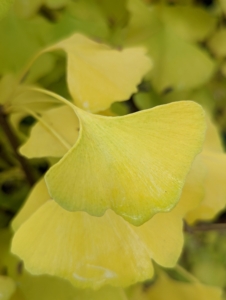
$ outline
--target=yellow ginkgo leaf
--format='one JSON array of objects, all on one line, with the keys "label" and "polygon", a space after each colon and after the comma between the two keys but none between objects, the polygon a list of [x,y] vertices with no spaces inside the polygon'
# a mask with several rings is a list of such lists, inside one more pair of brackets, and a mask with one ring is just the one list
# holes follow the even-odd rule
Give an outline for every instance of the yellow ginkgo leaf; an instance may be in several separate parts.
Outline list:
[{"label": "yellow ginkgo leaf", "polygon": [[20,225],[28,218],[43,204],[50,198],[48,192],[44,179],[43,177],[33,188],[24,205],[18,214],[17,214],[12,223],[12,227],[14,231],[17,230]]},{"label": "yellow ginkgo leaf", "polygon": [[106,117],[92,114],[76,109],[78,115],[80,119],[80,135],[76,143],[64,157],[48,171],[45,178],[51,197],[66,210],[73,211],[85,211],[92,215],[102,216],[109,207],[128,221],[135,225],[140,225],[148,220],[156,213],[160,211],[169,211],[176,204],[179,199],[186,175],[196,154],[200,151],[204,137],[205,125],[202,107],[190,101],[184,101],[156,107],[152,109],[120,117]]},{"label": "yellow ginkgo leaf", "polygon": [[29,158],[50,156],[53,157],[62,157],[72,146],[76,142],[79,132],[79,122],[77,117],[75,113],[72,109],[67,106],[63,106],[58,108],[52,109],[42,113],[42,117],[36,116],[40,119],[34,126],[31,131],[29,139],[20,148],[20,153]]},{"label": "yellow ginkgo leaf", "polygon": [[217,154],[205,151],[201,154],[201,158],[207,169],[207,173],[205,183],[205,196],[203,200],[199,206],[195,209],[190,212],[186,215],[186,220],[191,224],[198,220],[210,220],[214,218],[221,210],[225,208],[226,202],[226,154]]},{"label": "yellow ginkgo leaf", "polygon": [[131,300],[165,300],[167,295],[167,300],[182,300],[180,299],[189,300],[221,300],[222,293],[221,289],[214,287],[204,285],[198,282],[192,283],[183,282],[172,279],[168,276],[163,271],[159,272],[157,280],[146,289],[144,290],[141,285],[135,287],[132,295]]},{"label": "yellow ginkgo leaf", "polygon": [[[186,221],[191,224],[198,220],[210,220],[214,218],[221,210],[225,208],[226,202],[226,155],[222,152],[224,152],[217,130],[213,123],[208,119],[207,121],[208,126],[203,151],[197,156],[197,160],[199,160],[204,166],[206,170],[206,174],[205,179],[203,183],[203,187],[205,191],[203,199],[199,206],[187,213],[186,217]],[[196,171],[198,171],[200,167],[196,167]]]},{"label": "yellow ginkgo leaf", "polygon": [[1,276],[0,274],[0,299],[3,300],[10,300],[11,297],[15,290],[16,286],[14,282],[11,278],[5,276]]},{"label": "yellow ginkgo leaf", "polygon": [[24,110],[27,115],[29,113],[25,110],[27,109],[32,111],[39,112],[43,111],[59,106],[59,104],[56,100],[49,96],[44,94],[40,95],[30,89],[34,87],[28,86],[19,86],[19,87],[14,93],[13,97],[11,98],[10,107],[13,112],[24,112]]},{"label": "yellow ginkgo leaf", "polygon": [[67,73],[68,87],[76,105],[89,111],[95,112],[107,109],[113,102],[127,100],[133,93],[137,91],[136,87],[140,82],[142,78],[149,70],[151,65],[150,61],[145,55],[145,50],[142,48],[129,48],[121,50],[113,49],[106,45],[95,42],[80,34],[75,34],[68,38],[47,49],[46,51],[51,51],[57,49],[62,49],[67,53],[68,61],[68,69]]},{"label": "yellow ginkgo leaf", "polygon": [[[139,227],[132,226],[110,210],[106,212],[104,216],[99,218],[91,216],[83,212],[69,212],[64,210],[53,201],[48,201],[45,205],[47,189],[36,197],[29,197],[23,208],[13,222],[14,229],[18,230],[15,235],[13,245],[13,252],[21,257],[25,262],[26,267],[34,274],[41,274],[45,273],[59,276],[67,279],[77,286],[95,288],[108,283],[119,286],[127,285],[153,277],[153,268],[151,258],[164,267],[173,267],[176,263],[181,252],[183,244],[183,226],[182,219],[187,212],[197,207],[200,201],[202,177],[196,172],[196,168],[192,167],[185,184],[180,201],[171,212],[157,214],[150,220]],[[38,195],[38,184],[33,190],[31,195]],[[198,160],[194,165],[199,164]]]},{"label": "yellow ginkgo leaf", "polygon": [[[16,291],[11,298],[6,298],[9,300],[63,300],[91,300],[127,300],[125,292],[122,288],[115,288],[107,286],[102,288],[97,291],[94,291],[90,289],[77,289],[67,281],[60,278],[47,275],[39,276],[34,276],[25,270],[21,261],[10,252],[11,234],[5,230],[0,230],[0,246],[1,244],[0,253],[3,245],[6,249],[6,255],[0,257],[3,261],[3,266],[5,267],[0,266],[2,270],[4,269],[8,273],[8,277],[0,277],[0,293],[3,293],[4,297],[0,298],[6,300],[5,296],[10,294],[8,293],[13,290],[12,287],[16,287]],[[36,198],[33,202],[39,202]],[[8,294],[5,293],[6,290]],[[16,285],[13,283],[16,282]]]},{"label": "yellow ginkgo leaf", "polygon": [[24,223],[20,227],[16,233],[13,240],[12,251],[24,260],[26,268],[33,274],[49,274],[58,276],[69,280],[73,284],[78,287],[86,287],[97,288],[103,285],[110,284],[116,286],[126,286],[152,277],[154,272],[151,259],[166,267],[173,267],[175,264],[181,252],[183,242],[182,223],[182,217],[175,213],[164,213],[155,215],[150,221],[139,227],[131,225],[115,214],[112,210],[108,210],[103,217],[94,217],[82,212],[67,212],[51,200],[45,204]]}]

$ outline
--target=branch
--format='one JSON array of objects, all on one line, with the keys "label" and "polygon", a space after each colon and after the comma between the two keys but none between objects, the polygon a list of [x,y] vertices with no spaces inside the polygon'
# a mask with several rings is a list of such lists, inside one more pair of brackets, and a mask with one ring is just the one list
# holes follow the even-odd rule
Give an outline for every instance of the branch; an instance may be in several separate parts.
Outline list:
[{"label": "branch", "polygon": [[35,182],[36,181],[31,168],[26,159],[19,154],[17,150],[18,146],[19,148],[19,143],[17,138],[14,133],[7,119],[7,116],[4,111],[4,108],[1,104],[0,107],[0,125],[2,128],[13,150],[16,157],[19,162],[20,163],[25,175],[30,186],[34,186],[33,185]]},{"label": "branch", "polygon": [[193,226],[188,225],[185,221],[184,224],[184,231],[192,234],[193,233],[197,232],[212,231],[226,231],[226,223],[201,223],[197,225]]}]

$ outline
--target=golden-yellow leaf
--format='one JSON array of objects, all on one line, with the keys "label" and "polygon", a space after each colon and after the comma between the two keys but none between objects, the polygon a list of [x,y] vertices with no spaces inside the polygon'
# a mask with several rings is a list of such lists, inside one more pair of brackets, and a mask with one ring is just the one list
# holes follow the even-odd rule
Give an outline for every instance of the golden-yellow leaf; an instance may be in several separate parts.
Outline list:
[{"label": "golden-yellow leaf", "polygon": [[179,199],[186,175],[196,154],[200,152],[205,133],[205,122],[202,108],[193,102],[184,101],[156,107],[152,109],[121,117],[107,117],[90,114],[81,110],[76,110],[80,120],[80,135],[76,143],[64,157],[48,171],[45,178],[51,197],[66,210],[73,211],[85,211],[92,215],[102,216],[107,209],[112,209],[128,221],[135,225],[141,225],[152,217],[155,213],[172,209]]},{"label": "golden-yellow leaf", "polygon": [[63,106],[58,108],[52,109],[42,113],[42,117],[39,117],[39,121],[35,124],[31,131],[30,136],[26,142],[20,148],[20,153],[29,158],[50,156],[51,157],[62,157],[70,148],[76,142],[79,132],[79,122],[77,117],[75,113],[72,109],[67,106]]},{"label": "golden-yellow leaf", "polygon": [[[108,283],[117,286],[124,286],[150,278],[154,275],[152,260],[165,267],[174,267],[182,250],[183,242],[183,224],[182,219],[187,212],[195,208],[199,203],[200,176],[188,176],[180,201],[171,212],[157,214],[150,220],[138,228],[128,223],[109,209],[103,217],[94,217],[82,212],[67,212],[51,200],[47,202],[44,193],[40,193],[40,198],[30,196],[18,216],[13,223],[15,229],[19,228],[15,235],[13,243],[13,252],[23,259],[28,270],[35,274],[41,274],[45,273],[59,276],[67,279],[77,287],[85,287],[96,288]],[[191,188],[189,198],[187,192],[183,197],[184,191]],[[38,193],[37,185],[33,190],[33,195]]]},{"label": "golden-yellow leaf", "polygon": [[140,47],[132,48],[126,48],[122,50],[113,49],[106,45],[93,41],[86,37],[77,33],[49,48],[45,51],[51,51],[57,49],[62,49],[67,53],[68,61],[67,79],[70,92],[77,106],[89,111],[96,112],[104,110],[110,107],[113,102],[127,100],[131,95],[137,91],[136,86],[141,82],[142,78],[149,70],[151,66],[150,59],[145,56],[145,49]]}]

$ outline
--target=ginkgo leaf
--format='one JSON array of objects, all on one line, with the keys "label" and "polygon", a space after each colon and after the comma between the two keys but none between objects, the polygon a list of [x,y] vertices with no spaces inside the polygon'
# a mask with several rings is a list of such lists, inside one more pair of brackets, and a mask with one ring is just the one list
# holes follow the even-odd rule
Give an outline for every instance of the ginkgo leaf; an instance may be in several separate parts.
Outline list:
[{"label": "ginkgo leaf", "polygon": [[47,188],[40,182],[45,190],[40,193],[38,185],[34,187],[31,195],[13,222],[13,227],[16,231],[12,250],[23,259],[28,269],[35,274],[41,274],[45,273],[59,276],[69,280],[78,287],[90,287],[95,288],[107,283],[115,285],[127,285],[153,277],[152,259],[164,267],[173,267],[181,252],[183,244],[182,219],[185,214],[198,206],[202,195],[202,169],[198,161],[196,161],[187,178],[180,201],[170,213],[158,213],[150,220],[139,227],[132,226],[109,209],[102,218],[93,217],[83,212],[76,212],[72,213],[64,210],[53,201],[48,201],[45,205]]},{"label": "ginkgo leaf", "polygon": [[15,290],[16,286],[14,282],[11,278],[5,276],[1,276],[0,274],[0,299],[3,300],[10,300],[11,297]]},{"label": "ginkgo leaf", "polygon": [[170,87],[178,90],[195,88],[208,81],[215,71],[215,64],[208,54],[208,53],[194,45],[181,39],[173,33],[168,28],[164,28],[161,32],[156,33],[148,42],[149,55],[153,58],[154,66],[151,76],[151,79],[155,88],[160,92]]},{"label": "ginkgo leaf", "polygon": [[44,157],[48,156],[55,157],[62,157],[75,143],[77,139],[79,132],[79,122],[77,117],[74,111],[70,108],[66,106],[63,106],[58,108],[52,109],[42,113],[42,117],[40,117],[38,122],[34,126],[31,131],[29,139],[20,148],[20,153],[30,158],[35,157]]},{"label": "ginkgo leaf", "polygon": [[25,112],[27,115],[29,110],[38,113],[59,106],[59,102],[56,101],[56,100],[49,96],[44,94],[41,94],[41,96],[34,91],[30,90],[31,86],[25,86],[19,86],[10,100],[10,107],[13,113],[20,112]]},{"label": "ginkgo leaf", "polygon": [[179,90],[195,88],[203,84],[213,76],[216,66],[214,61],[207,52],[192,43],[187,41],[176,34],[161,18],[156,6],[148,6],[138,0],[129,0],[128,7],[131,13],[130,21],[127,28],[126,45],[143,45],[148,49],[148,53],[153,61],[153,68],[149,76],[154,87],[159,93],[169,88]]},{"label": "ginkgo leaf", "polygon": [[26,267],[32,274],[49,274],[59,276],[69,280],[73,284],[78,287],[87,287],[96,288],[108,284],[116,286],[126,286],[152,277],[154,272],[151,259],[152,258],[162,265],[168,267],[174,266],[181,252],[183,242],[182,223],[182,217],[172,213],[160,214],[155,215],[150,221],[139,227],[131,225],[115,214],[112,210],[108,210],[103,217],[94,217],[82,212],[69,212],[64,210],[53,201],[50,201],[45,204],[24,223],[20,227],[16,233],[13,240],[12,251],[23,259]]},{"label": "ginkgo leaf", "polygon": [[214,54],[219,57],[225,57],[226,55],[226,28],[222,28],[214,34],[209,41],[208,44],[209,47]]},{"label": "ginkgo leaf", "polygon": [[120,117],[106,117],[92,114],[76,109],[78,115],[80,119],[80,135],[76,143],[64,157],[48,171],[45,178],[51,197],[66,210],[73,211],[85,211],[92,215],[99,216],[103,215],[106,209],[110,208],[133,224],[140,225],[148,220],[156,213],[160,211],[168,211],[176,204],[179,199],[186,175],[195,156],[200,150],[202,144],[205,127],[204,117],[202,108],[194,102],[184,101],[177,103],[173,103],[133,114]]},{"label": "ginkgo leaf", "polygon": [[226,154],[217,154],[208,152],[204,152],[200,155],[202,155],[202,159],[207,169],[207,173],[205,183],[205,196],[202,202],[198,207],[187,214],[186,217],[187,222],[191,224],[198,220],[210,220],[214,218],[219,212],[225,208],[226,202]]},{"label": "ginkgo leaf", "polygon": [[12,224],[11,225],[14,231],[16,231],[23,222],[28,218],[43,204],[50,198],[49,195],[44,179],[43,177],[33,188],[24,205],[22,208],[13,220]]},{"label": "ginkgo leaf", "polygon": [[159,16],[164,22],[167,26],[181,37],[191,42],[201,41],[208,37],[215,29],[217,19],[212,16],[207,10],[200,7],[194,6],[176,5],[172,6],[168,5],[163,6],[163,5],[158,7]]},{"label": "ginkgo leaf", "polygon": [[22,0],[19,0],[15,1],[14,9],[17,15],[21,18],[30,18],[34,16],[38,11],[43,4],[44,4],[45,0],[28,0],[24,1]]},{"label": "ginkgo leaf", "polygon": [[222,10],[225,15],[226,13],[226,2],[223,0],[219,0],[221,10]]},{"label": "ginkgo leaf", "polygon": [[137,91],[136,87],[140,82],[142,78],[149,70],[151,65],[150,61],[145,55],[145,50],[142,48],[129,48],[121,50],[113,49],[106,45],[95,42],[80,34],[75,34],[69,38],[64,40],[49,48],[45,51],[51,51],[57,49],[62,49],[67,53],[68,61],[67,73],[68,87],[76,105],[90,111],[95,112],[107,109],[113,102],[127,100],[133,93]]},{"label": "ginkgo leaf", "polygon": [[52,9],[59,9],[67,5],[69,1],[70,0],[45,0],[46,5]]},{"label": "ginkgo leaf", "polygon": [[0,81],[0,104],[7,104],[11,99],[11,97],[15,90],[17,85],[17,82],[16,77],[11,74],[6,74],[8,75],[3,76]]},{"label": "ginkgo leaf", "polygon": [[15,0],[1,0],[0,3],[0,19],[7,13],[14,1]]},{"label": "ginkgo leaf", "polygon": [[0,21],[0,39],[5,43],[1,43],[0,54],[0,73],[17,72],[28,62],[31,57],[47,43],[47,39],[48,33],[52,27],[46,19],[36,16],[30,20],[26,20],[19,18],[11,11],[10,11],[7,16]]},{"label": "ginkgo leaf", "polygon": [[[0,252],[2,255],[2,246],[7,248],[5,257],[1,255],[0,259],[3,260],[3,265],[9,276],[3,278],[7,280],[1,281],[1,275],[0,278],[0,293],[3,292],[1,283],[3,283],[4,287],[4,291],[11,292],[13,287],[17,289],[9,300],[58,300],[98,300],[127,300],[125,291],[121,288],[116,288],[108,286],[102,288],[97,291],[89,289],[77,289],[67,281],[60,278],[47,275],[39,276],[34,276],[25,270],[21,261],[10,252],[11,234],[9,234],[9,230],[0,230],[0,246],[1,244]],[[34,202],[38,201],[37,197]],[[2,297],[1,300],[6,298]],[[43,197],[42,193],[40,196]]]},{"label": "ginkgo leaf", "polygon": [[166,275],[162,270],[158,275],[158,277],[155,282],[151,284],[148,288],[144,290],[141,285],[134,288],[133,294],[130,300],[165,300],[167,295],[167,300],[182,300],[180,299],[189,300],[222,300],[222,290],[216,287],[212,287],[207,285],[204,285],[198,282],[193,283],[189,283],[175,280]]},{"label": "ginkgo leaf", "polygon": [[89,289],[77,289],[68,282],[59,278],[55,277],[47,276],[34,276],[23,270],[24,275],[19,278],[19,288],[23,293],[27,299],[32,300],[69,300],[104,300],[128,300],[125,291],[121,288],[112,287],[108,286],[102,288],[96,291]]},{"label": "ginkgo leaf", "polygon": [[[187,213],[186,217],[186,221],[190,224],[192,224],[198,220],[210,220],[214,218],[219,212],[225,208],[226,202],[226,155],[222,152],[224,152],[222,145],[216,126],[207,117],[207,124],[208,124],[204,146],[203,151],[196,157],[204,166],[206,170],[206,175],[204,180],[203,185],[205,191],[203,199],[199,206]],[[198,172],[199,167],[195,168]]]}]

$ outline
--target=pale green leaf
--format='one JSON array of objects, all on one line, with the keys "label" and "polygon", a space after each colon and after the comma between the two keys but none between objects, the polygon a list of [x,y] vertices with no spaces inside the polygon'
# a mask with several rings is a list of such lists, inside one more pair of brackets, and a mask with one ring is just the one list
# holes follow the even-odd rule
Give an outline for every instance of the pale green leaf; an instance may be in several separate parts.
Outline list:
[{"label": "pale green leaf", "polygon": [[191,42],[203,41],[205,39],[214,31],[216,24],[217,19],[205,9],[200,7],[194,6],[178,5],[172,6],[167,5],[163,6],[159,6],[159,15],[160,17],[169,29],[174,31],[179,36]]},{"label": "pale green leaf", "polygon": [[14,1],[15,0],[1,0],[0,3],[0,19],[7,13]]},{"label": "pale green leaf", "polygon": [[226,55],[226,28],[222,28],[214,34],[209,41],[208,44],[212,52],[218,57],[225,57]]},{"label": "pale green leaf", "polygon": [[[169,89],[185,90],[198,87],[208,81],[214,73],[216,67],[214,61],[207,52],[200,48],[196,45],[181,38],[168,27],[160,18],[156,6],[151,6],[149,7],[138,0],[129,0],[129,8],[132,14],[128,29],[126,41],[129,45],[143,45],[147,47],[149,55],[153,61],[153,68],[150,75],[151,81],[155,89],[159,92]],[[139,3],[139,11],[136,10],[134,4]]]}]

